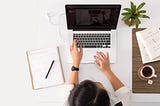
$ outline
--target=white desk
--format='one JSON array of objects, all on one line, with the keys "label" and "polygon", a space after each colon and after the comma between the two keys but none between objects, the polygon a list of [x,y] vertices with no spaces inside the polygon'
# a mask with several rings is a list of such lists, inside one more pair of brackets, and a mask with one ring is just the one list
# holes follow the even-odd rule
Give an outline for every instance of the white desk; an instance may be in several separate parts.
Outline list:
[{"label": "white desk", "polygon": [[[114,72],[123,82],[123,83],[131,89],[132,87],[132,28],[130,28],[123,23],[123,21],[121,21],[122,16],[120,14],[120,16],[117,28],[117,40],[118,44],[117,59],[117,63],[115,64],[111,64],[111,67]],[[147,15],[148,15],[152,18],[148,19],[142,19],[142,25],[141,23],[140,27],[145,27],[156,24],[159,22],[160,22],[159,20],[160,16],[158,16],[156,11],[159,9],[160,2],[159,1],[155,1],[145,0],[146,4],[143,8],[147,10]],[[61,7],[62,5],[63,10],[61,10],[51,5],[50,3],[48,7],[47,6],[47,5],[44,6],[44,2],[46,2],[47,1],[42,1],[40,5],[40,6],[44,7],[46,6],[48,8],[45,10],[50,11],[55,10],[55,8],[59,10],[55,11],[58,12],[58,11],[62,13],[64,12],[64,4],[69,3],[109,3],[113,4],[112,3],[122,4],[122,8],[130,6],[130,2],[129,1],[125,1],[109,0],[108,1],[104,0],[98,1],[100,0],[94,0],[90,1],[88,0],[87,2],[84,0],[79,0],[75,2],[74,0],[70,0],[67,2],[63,2],[59,1],[59,7]],[[83,80],[89,78],[93,78],[94,80],[98,80],[103,82],[108,86],[105,82],[104,79],[105,79],[103,75],[96,69],[95,65],[91,64],[83,64],[81,65],[80,80]],[[156,94],[133,94],[132,97],[132,101],[135,102],[159,102],[160,100],[160,94],[154,95]],[[71,65],[67,65],[64,61],[64,69],[68,69],[67,71],[65,70],[65,74],[68,75],[69,75],[69,70]],[[138,4],[142,2],[141,0],[134,0],[134,4]],[[56,34],[54,30],[53,33],[50,33],[52,37]],[[44,26],[43,26],[41,31],[46,27]],[[42,36],[44,37],[47,36],[43,34]],[[42,12],[46,9],[39,11]],[[88,70],[90,69],[91,66],[92,68],[92,70]],[[65,36],[63,33],[62,36]],[[42,41],[46,44],[48,44],[44,42],[45,41]],[[65,59],[65,55],[63,58]],[[39,35],[37,36],[40,36],[40,32]]]},{"label": "white desk", "polygon": [[[2,5],[0,10],[5,10],[5,12],[1,12],[1,28],[4,29],[0,33],[1,38],[0,41],[1,52],[0,59],[1,66],[0,67],[1,72],[0,77],[1,85],[0,96],[1,100],[0,105],[11,106],[30,106],[34,105],[43,106],[60,106],[59,98],[63,95],[63,89],[65,86],[54,87],[49,89],[39,91],[35,91],[31,90],[31,85],[26,57],[25,52],[28,49],[32,49],[51,46],[57,44],[63,45],[59,36],[59,31],[56,25],[51,25],[48,20],[46,13],[54,10],[55,14],[64,13],[64,5],[67,3],[117,3],[122,4],[122,8],[129,6],[129,1],[123,0],[76,0],[35,0],[37,1],[30,0],[26,1],[16,0],[14,2],[10,2],[10,5],[7,1],[0,4]],[[132,87],[132,54],[131,37],[132,39],[131,31],[132,29],[125,25],[121,20],[121,15],[117,27],[117,34],[118,38],[117,42],[118,47],[117,56],[117,63],[110,65],[115,74],[121,79],[123,83],[131,89]],[[160,17],[157,12],[160,8],[160,1],[156,0],[153,1],[149,0],[145,0],[146,4],[144,8],[147,10],[147,14],[152,18],[143,20],[142,21],[142,25],[139,27],[145,27],[156,24],[159,22]],[[102,81],[103,84],[109,88],[108,81],[98,70],[93,64],[82,64],[80,74],[80,80],[89,79],[95,80]],[[160,102],[160,94],[132,94],[132,102]],[[66,79],[68,79],[71,64],[67,64],[66,61],[63,61],[63,67]],[[143,0],[132,0],[137,4],[141,3]],[[65,60],[64,52],[62,52],[62,56]],[[93,70],[89,70],[91,66]]]}]

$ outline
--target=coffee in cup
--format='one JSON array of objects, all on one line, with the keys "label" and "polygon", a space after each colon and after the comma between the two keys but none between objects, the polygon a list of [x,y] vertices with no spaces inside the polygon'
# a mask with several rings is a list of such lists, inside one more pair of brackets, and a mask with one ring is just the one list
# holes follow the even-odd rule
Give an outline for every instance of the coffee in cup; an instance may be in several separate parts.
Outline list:
[{"label": "coffee in cup", "polygon": [[150,65],[147,65],[143,66],[140,70],[139,74],[142,79],[150,79],[154,77],[158,77],[157,76],[155,73],[155,69]]}]

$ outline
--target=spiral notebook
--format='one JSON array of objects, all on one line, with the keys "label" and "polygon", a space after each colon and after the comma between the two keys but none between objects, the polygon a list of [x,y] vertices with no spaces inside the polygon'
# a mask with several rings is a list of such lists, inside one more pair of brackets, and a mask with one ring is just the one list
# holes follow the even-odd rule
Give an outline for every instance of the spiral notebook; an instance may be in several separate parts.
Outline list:
[{"label": "spiral notebook", "polygon": [[[25,53],[27,53],[27,57],[28,61],[30,74],[31,78],[32,86],[33,89],[37,89],[44,88],[52,86],[59,85],[64,83],[64,78],[62,68],[61,62],[60,58],[59,49],[58,47],[50,47],[52,48],[47,48],[35,50],[30,50]],[[53,64],[49,73],[47,79],[45,78],[51,65],[52,61],[54,61],[54,64]]]}]

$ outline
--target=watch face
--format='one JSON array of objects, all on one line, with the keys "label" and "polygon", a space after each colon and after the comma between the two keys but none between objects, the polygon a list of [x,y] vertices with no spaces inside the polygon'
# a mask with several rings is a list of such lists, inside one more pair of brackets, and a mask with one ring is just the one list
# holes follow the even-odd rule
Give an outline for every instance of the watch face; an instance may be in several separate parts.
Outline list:
[{"label": "watch face", "polygon": [[79,71],[79,68],[77,68],[73,66],[72,66],[71,70],[74,71]]}]

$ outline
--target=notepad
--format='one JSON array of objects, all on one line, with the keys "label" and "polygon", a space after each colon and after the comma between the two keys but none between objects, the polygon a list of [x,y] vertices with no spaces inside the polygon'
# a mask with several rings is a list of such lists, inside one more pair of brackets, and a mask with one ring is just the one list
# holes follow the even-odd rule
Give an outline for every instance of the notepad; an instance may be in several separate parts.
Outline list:
[{"label": "notepad", "polygon": [[139,38],[145,47],[146,50],[148,55],[149,55],[149,57],[151,60],[156,58],[159,57],[160,57],[160,27],[156,25],[154,26],[141,31],[137,32],[136,33],[137,36],[138,34]]},{"label": "notepad", "polygon": [[145,47],[141,41],[139,37],[141,35],[136,35],[137,41],[140,51],[141,57],[143,64],[149,63],[153,62],[158,61],[160,60],[160,57],[154,59],[150,59],[150,58],[147,52]]},{"label": "notepad", "polygon": [[[48,87],[62,84],[64,83],[64,79],[63,74],[61,62],[60,58],[59,49],[58,47],[50,47],[52,48],[47,48],[35,50],[31,50],[27,51],[27,57],[29,65],[31,80],[32,84],[32,88],[35,89],[45,88]],[[54,63],[46,80],[46,78],[45,78],[48,71],[53,60],[54,60]]]}]

